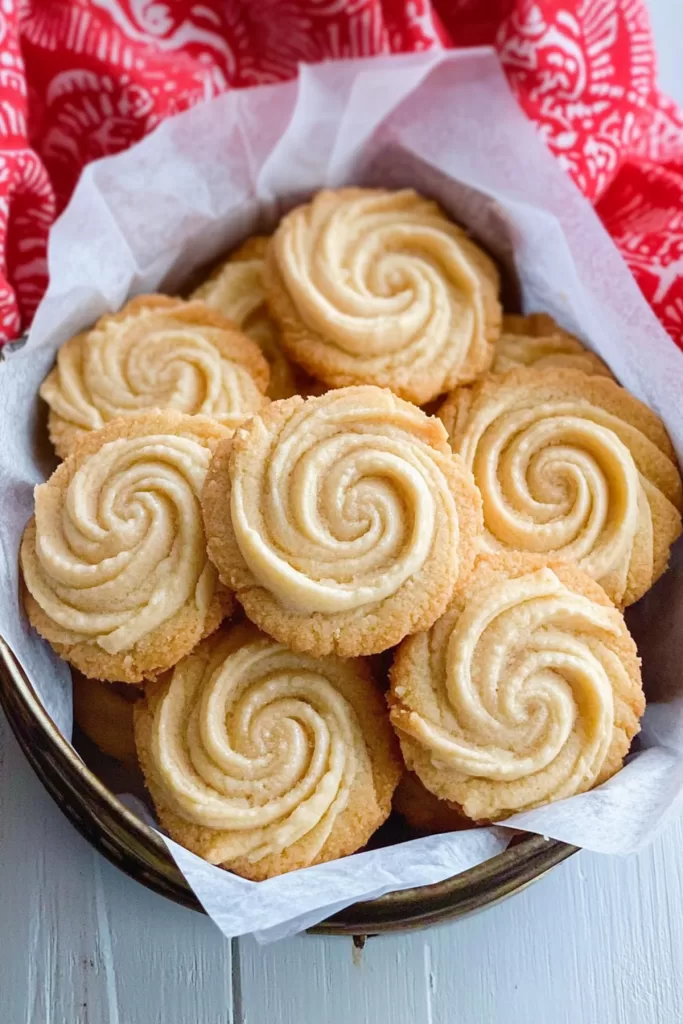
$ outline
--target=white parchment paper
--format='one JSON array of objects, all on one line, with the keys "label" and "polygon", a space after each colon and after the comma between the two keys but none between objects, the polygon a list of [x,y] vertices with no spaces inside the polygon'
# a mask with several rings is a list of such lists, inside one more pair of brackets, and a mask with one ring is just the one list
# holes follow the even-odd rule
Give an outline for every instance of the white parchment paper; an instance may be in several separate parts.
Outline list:
[{"label": "white parchment paper", "polygon": [[[0,571],[0,631],[22,662],[51,716],[68,737],[71,733],[71,689],[68,669],[27,626],[19,607],[17,557],[21,531],[32,510],[32,490],[54,467],[45,432],[45,412],[35,394],[61,343],[105,312],[115,310],[132,294],[180,287],[193,270],[258,230],[270,230],[284,210],[319,187],[354,183],[414,187],[438,199],[454,218],[466,224],[506,267],[522,310],[546,310],[589,343],[610,365],[624,385],[660,413],[681,456],[683,449],[683,358],[656,320],[593,211],[548,152],[514,102],[493,52],[481,49],[301,66],[298,82],[230,93],[170,120],[130,151],[88,166],[69,205],[53,229],[49,247],[50,284],[24,348],[0,362]],[[681,812],[683,785],[683,698],[679,678],[683,661],[683,558],[679,556],[665,578],[631,614],[631,625],[641,646],[649,705],[637,750],[619,775],[595,791],[512,818],[510,824],[603,853],[628,853],[650,840],[669,818]],[[494,855],[506,845],[508,832],[500,827],[431,837],[357,855],[255,884],[211,866],[167,839],[169,850],[205,908],[227,937],[253,932],[263,942],[295,933],[355,901],[404,887],[432,884]]]}]

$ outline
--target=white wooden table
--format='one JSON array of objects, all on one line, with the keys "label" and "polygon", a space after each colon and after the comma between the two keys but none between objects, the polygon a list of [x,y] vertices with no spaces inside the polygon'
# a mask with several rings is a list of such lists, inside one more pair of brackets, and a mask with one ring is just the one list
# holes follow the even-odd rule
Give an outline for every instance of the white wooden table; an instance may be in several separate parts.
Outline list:
[{"label": "white wooden table", "polygon": [[[431,931],[370,940],[363,951],[355,950],[350,939],[305,936],[262,948],[251,940],[226,941],[205,917],[179,908],[127,878],[94,852],[69,824],[31,773],[0,711],[0,1024],[352,1024],[664,1024],[683,1022],[683,821],[671,828],[640,856],[622,860],[581,853],[521,894],[481,914]],[[663,85],[683,103],[683,3],[679,0],[650,0],[660,50]]]},{"label": "white wooden table", "polygon": [[346,1024],[676,1024],[683,1020],[683,869],[683,821],[640,856],[619,860],[582,853],[507,902],[452,925],[410,935],[370,939],[362,952],[354,949],[351,939],[304,936],[262,948],[251,940],[226,941],[207,919],[156,896],[109,865],[76,833],[36,780],[3,719],[0,723],[0,1021],[4,1024]]}]

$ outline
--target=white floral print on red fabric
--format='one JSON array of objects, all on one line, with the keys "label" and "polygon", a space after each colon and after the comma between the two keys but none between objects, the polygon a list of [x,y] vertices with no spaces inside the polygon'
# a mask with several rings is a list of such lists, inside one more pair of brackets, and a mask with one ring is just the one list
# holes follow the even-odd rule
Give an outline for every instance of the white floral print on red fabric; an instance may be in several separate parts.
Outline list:
[{"label": "white floral print on red fabric", "polygon": [[677,108],[657,91],[653,44],[643,0],[420,0],[0,0],[0,340],[12,337],[28,323],[46,284],[45,255],[48,226],[67,200],[85,163],[129,146],[168,116],[227,89],[283,80],[295,75],[298,62],[427,49],[444,45],[495,44],[517,98],[563,166],[597,208],[649,301],[674,339],[683,345],[683,191],[683,120]]}]

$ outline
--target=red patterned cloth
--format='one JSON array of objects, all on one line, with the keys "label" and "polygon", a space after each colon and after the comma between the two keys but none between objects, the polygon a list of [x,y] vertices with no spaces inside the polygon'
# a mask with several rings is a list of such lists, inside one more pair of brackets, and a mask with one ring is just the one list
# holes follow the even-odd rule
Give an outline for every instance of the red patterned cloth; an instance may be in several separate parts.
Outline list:
[{"label": "red patterned cloth", "polygon": [[643,0],[40,0],[0,0],[0,339],[14,337],[29,322],[46,285],[45,250],[49,225],[70,196],[82,167],[90,160],[124,149],[170,115],[226,89],[277,81],[293,76],[299,61],[482,44],[494,44],[520,104],[537,125],[546,143],[593,203],[666,329],[683,348],[683,115],[657,90],[653,44]]}]

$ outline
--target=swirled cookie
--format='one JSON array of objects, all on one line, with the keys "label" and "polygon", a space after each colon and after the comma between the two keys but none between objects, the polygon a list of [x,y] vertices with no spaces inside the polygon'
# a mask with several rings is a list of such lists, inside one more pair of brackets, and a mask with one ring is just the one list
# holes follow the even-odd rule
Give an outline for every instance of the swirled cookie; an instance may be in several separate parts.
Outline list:
[{"label": "swirled cookie", "polygon": [[214,568],[208,560],[199,498],[213,449],[223,439],[230,438],[231,430],[208,418],[187,416],[168,409],[110,422],[107,427],[86,436],[46,482],[35,489],[35,514],[26,527],[21,548],[21,563],[26,590],[25,603],[30,622],[57,652],[91,679],[140,683],[172,666],[216,627],[233,606],[232,596],[218,582]]},{"label": "swirled cookie", "polygon": [[436,834],[457,831],[472,827],[472,822],[464,816],[458,807],[446,801],[439,799],[427,789],[413,772],[405,771],[394,793],[392,804],[393,810],[403,818],[409,827],[422,834]]},{"label": "swirled cookie", "polygon": [[471,577],[459,588],[447,613],[427,632],[409,638],[399,647],[392,671],[390,698],[391,720],[398,733],[406,764],[433,794],[462,808],[464,815],[476,821],[490,821],[592,788],[618,771],[638,729],[644,705],[637,650],[621,615],[598,584],[575,566],[561,562],[545,564],[533,555],[505,555],[480,558]]},{"label": "swirled cookie", "polygon": [[134,703],[143,695],[140,688],[126,684],[109,683],[86,678],[78,672],[72,671],[74,720],[86,736],[104,753],[129,766],[137,766],[137,759],[133,723]]},{"label": "swirled cookie", "polygon": [[549,314],[535,313],[526,316],[507,314],[503,316],[502,332],[497,342],[491,372],[501,373],[520,366],[532,366],[537,369],[568,368],[577,369],[587,373],[612,377],[611,372],[605,363],[594,353],[588,349],[574,336],[560,327]]},{"label": "swirled cookie", "polygon": [[415,630],[427,628],[445,610],[456,582],[471,569],[479,542],[481,523],[480,497],[469,472],[452,455],[441,423],[387,391],[371,385],[334,390],[315,398],[296,397],[272,404],[237,430],[233,439],[218,446],[208,474],[202,500],[209,554],[225,584],[235,591],[249,618],[275,638],[295,649],[321,655],[333,652],[342,656],[379,653]]},{"label": "swirled cookie", "polygon": [[666,569],[671,545],[681,533],[682,488],[672,445],[659,417],[612,380],[574,370],[539,370],[523,368],[486,379],[470,388],[458,389],[446,400],[439,413],[451,436],[453,447],[472,471],[483,497],[486,547],[490,550],[523,550],[556,556],[576,563],[601,584],[617,605],[625,606],[638,600]]},{"label": "swirled cookie", "polygon": [[216,268],[209,278],[194,291],[191,297],[202,301],[211,308],[218,310],[230,319],[259,345],[270,366],[270,381],[267,392],[271,399],[280,399],[292,396],[297,390],[294,372],[281,346],[279,327],[268,313],[263,278],[263,263],[269,239],[265,236],[253,236]]},{"label": "swirled cookie", "polygon": [[153,408],[172,408],[184,413],[206,415],[232,427],[265,405],[264,393],[268,383],[268,366],[257,345],[234,327],[232,322],[200,302],[188,302],[160,295],[145,295],[129,301],[118,314],[102,316],[91,329],[72,338],[59,349],[56,365],[42,384],[39,392],[50,408],[48,426],[52,442],[60,458],[70,454],[76,441],[91,431],[98,430],[114,418],[138,414]]},{"label": "swirled cookie", "polygon": [[215,633],[174,669],[173,674],[146,687],[144,701],[136,707],[136,738],[140,763],[161,824],[172,837],[199,856],[251,879],[259,880],[309,865],[348,855],[362,847],[390,813],[391,797],[403,769],[382,696],[362,660],[317,659],[292,652],[250,626],[238,626]]},{"label": "swirled cookie", "polygon": [[348,188],[318,193],[311,202],[292,210],[280,223],[267,252],[265,278],[269,307],[281,326],[284,349],[313,376],[334,387],[366,383],[388,387],[402,397],[420,405],[463,382],[469,382],[492,364],[493,344],[500,332],[499,280],[493,261],[434,203],[411,190],[395,191]]}]

